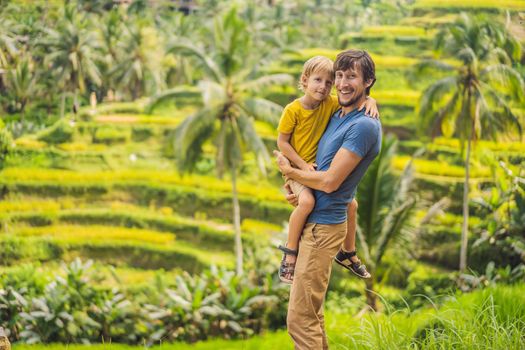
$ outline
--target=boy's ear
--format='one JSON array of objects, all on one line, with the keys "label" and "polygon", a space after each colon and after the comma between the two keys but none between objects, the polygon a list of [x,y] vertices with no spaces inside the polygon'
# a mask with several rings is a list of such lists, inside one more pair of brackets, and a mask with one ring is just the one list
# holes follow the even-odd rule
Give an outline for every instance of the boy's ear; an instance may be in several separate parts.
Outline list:
[{"label": "boy's ear", "polygon": [[301,76],[300,80],[302,85],[305,86],[307,85],[308,78],[305,75],[301,75]]}]

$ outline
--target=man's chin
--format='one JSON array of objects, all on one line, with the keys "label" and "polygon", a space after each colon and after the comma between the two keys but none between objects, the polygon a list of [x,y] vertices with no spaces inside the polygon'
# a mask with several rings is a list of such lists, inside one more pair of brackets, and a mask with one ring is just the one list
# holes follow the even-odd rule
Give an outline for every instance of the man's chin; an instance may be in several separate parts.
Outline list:
[{"label": "man's chin", "polygon": [[352,99],[347,101],[343,101],[340,99],[338,99],[338,102],[340,106],[344,107],[348,107],[353,105],[360,99],[358,98],[354,98]]}]

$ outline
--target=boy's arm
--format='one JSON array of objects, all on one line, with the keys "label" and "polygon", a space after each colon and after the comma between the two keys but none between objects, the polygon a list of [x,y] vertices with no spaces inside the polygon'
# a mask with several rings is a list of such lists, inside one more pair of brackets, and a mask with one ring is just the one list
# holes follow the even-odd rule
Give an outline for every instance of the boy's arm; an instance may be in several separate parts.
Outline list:
[{"label": "boy's arm", "polygon": [[365,114],[375,119],[379,119],[379,113],[378,109],[377,102],[373,97],[367,96],[367,97],[363,103],[359,106],[358,110],[361,111],[364,107],[365,109]]},{"label": "boy's arm", "polygon": [[277,143],[278,147],[282,154],[290,160],[294,164],[301,169],[306,170],[315,170],[313,166],[304,161],[297,153],[290,143],[291,134],[287,134],[279,132]]},{"label": "boy's arm", "polygon": [[336,154],[328,170],[311,172],[293,168],[287,158],[283,156],[280,152],[274,151],[274,154],[277,158],[277,163],[282,173],[287,176],[308,187],[328,193],[336,191],[347,177],[355,168],[363,158],[355,153],[344,148],[340,148]]}]

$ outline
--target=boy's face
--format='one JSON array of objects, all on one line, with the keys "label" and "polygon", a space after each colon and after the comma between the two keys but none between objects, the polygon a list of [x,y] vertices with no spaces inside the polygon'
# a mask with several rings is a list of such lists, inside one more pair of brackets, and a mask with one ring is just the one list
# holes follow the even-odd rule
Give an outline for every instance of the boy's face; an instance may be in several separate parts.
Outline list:
[{"label": "boy's face", "polygon": [[330,94],[333,83],[333,79],[331,75],[327,72],[314,72],[307,78],[303,78],[303,82],[304,90],[305,94],[317,101],[321,101],[328,97],[329,93]]},{"label": "boy's face", "polygon": [[372,82],[364,82],[362,73],[360,69],[353,69],[351,68],[344,71],[340,70],[335,72],[335,85],[337,92],[339,103],[342,107],[352,106],[365,96],[366,88],[370,86]]}]

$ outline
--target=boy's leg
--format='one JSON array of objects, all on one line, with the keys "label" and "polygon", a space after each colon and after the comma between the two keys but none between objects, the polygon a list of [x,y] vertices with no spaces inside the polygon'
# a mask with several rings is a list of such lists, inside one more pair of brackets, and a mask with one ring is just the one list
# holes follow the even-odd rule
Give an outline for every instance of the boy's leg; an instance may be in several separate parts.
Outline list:
[{"label": "boy's leg", "polygon": [[[304,227],[307,218],[313,209],[315,203],[315,199],[311,190],[305,186],[293,180],[286,180],[293,192],[298,198],[298,205],[293,211],[289,219],[288,236],[286,248],[292,250],[297,251],[300,237]],[[291,254],[285,254],[284,260],[286,267],[292,269],[298,256]],[[289,272],[282,274],[280,272],[281,279],[285,282],[290,283],[293,278],[293,273]],[[283,263],[280,264],[283,268]]]},{"label": "boy's leg", "polygon": [[288,229],[288,237],[286,247],[290,249],[297,250],[299,242],[300,237],[307,219],[309,215],[313,209],[315,204],[315,199],[310,188],[305,187],[298,193],[294,192],[298,198],[298,203],[297,207],[293,210],[289,220]]},{"label": "boy's leg", "polygon": [[348,206],[347,233],[342,246],[342,250],[338,253],[335,259],[337,263],[348,269],[361,278],[370,278],[371,276],[367,270],[365,265],[362,264],[356,253],[356,243],[355,245],[357,226],[357,214],[358,204],[354,198]]},{"label": "boy's leg", "polygon": [[354,198],[348,206],[347,211],[348,209],[347,216],[347,233],[343,245],[343,250],[347,252],[355,251],[356,249],[355,240],[356,242],[357,220],[357,213],[358,203]]}]

